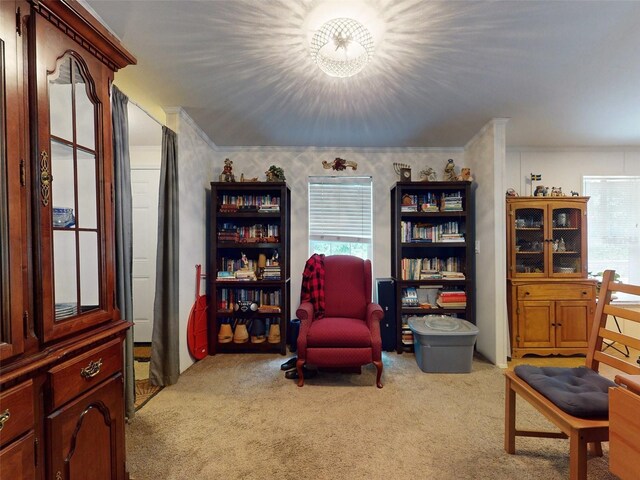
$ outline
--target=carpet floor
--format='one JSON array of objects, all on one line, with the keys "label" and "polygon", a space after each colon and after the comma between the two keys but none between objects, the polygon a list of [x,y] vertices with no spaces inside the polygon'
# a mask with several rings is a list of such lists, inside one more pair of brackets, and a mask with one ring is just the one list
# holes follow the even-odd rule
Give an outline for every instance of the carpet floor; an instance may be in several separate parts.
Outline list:
[{"label": "carpet floor", "polygon": [[[385,479],[395,478],[428,479],[568,479],[568,440],[517,438],[515,455],[505,454],[503,447],[504,417],[504,381],[501,369],[476,358],[470,374],[429,374],[421,372],[411,354],[384,353],[383,389],[375,388],[375,367],[366,366],[361,375],[322,372],[299,389],[292,380],[285,379],[278,366],[289,357],[277,355],[215,355],[198,362],[182,374],[177,384],[165,388],[148,402],[127,427],[127,464],[132,480],[163,479]],[[525,402],[518,401],[518,427],[525,429],[553,427]],[[604,457],[589,459],[589,480],[616,478],[608,472],[608,444],[603,444]]]}]

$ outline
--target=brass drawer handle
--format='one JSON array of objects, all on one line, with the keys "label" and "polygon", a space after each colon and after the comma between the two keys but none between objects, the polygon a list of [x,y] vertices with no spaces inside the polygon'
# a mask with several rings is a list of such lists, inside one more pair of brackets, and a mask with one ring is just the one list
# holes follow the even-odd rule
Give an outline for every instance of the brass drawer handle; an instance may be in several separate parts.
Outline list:
[{"label": "brass drawer handle", "polygon": [[99,374],[103,362],[101,357],[98,361],[90,361],[86,367],[82,368],[80,374],[84,379],[88,380],[94,377]]},{"label": "brass drawer handle", "polygon": [[0,414],[0,431],[2,430],[5,424],[9,419],[10,417],[10,413],[9,409],[6,409],[5,411]]}]

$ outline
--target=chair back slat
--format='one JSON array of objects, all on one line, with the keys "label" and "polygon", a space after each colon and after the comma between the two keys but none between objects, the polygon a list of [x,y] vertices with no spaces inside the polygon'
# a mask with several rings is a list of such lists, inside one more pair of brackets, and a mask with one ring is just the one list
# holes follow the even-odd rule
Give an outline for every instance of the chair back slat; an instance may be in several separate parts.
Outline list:
[{"label": "chair back slat", "polygon": [[635,311],[628,308],[612,305],[606,305],[604,309],[604,313],[615,316],[619,319],[622,318],[634,321],[640,323],[640,311]]},{"label": "chair back slat", "polygon": [[627,347],[640,351],[640,339],[614,331],[604,328],[600,328],[600,336],[605,339],[615,342]]},{"label": "chair back slat", "polygon": [[606,352],[600,351],[594,353],[594,359],[598,364],[602,363],[628,374],[636,375],[640,374],[640,367],[636,364],[629,362],[614,356]]},{"label": "chair back slat", "polygon": [[640,297],[640,285],[635,285],[619,283],[613,283],[608,288],[613,291],[625,293],[638,296]]}]

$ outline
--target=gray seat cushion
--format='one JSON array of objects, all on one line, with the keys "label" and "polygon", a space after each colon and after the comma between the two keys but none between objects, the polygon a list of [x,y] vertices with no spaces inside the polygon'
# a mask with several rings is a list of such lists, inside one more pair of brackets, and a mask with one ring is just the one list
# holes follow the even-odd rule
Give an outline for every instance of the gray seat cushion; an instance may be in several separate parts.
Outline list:
[{"label": "gray seat cushion", "polygon": [[614,382],[585,367],[572,368],[550,367],[538,367],[530,365],[519,365],[514,368],[514,372],[536,390],[546,397],[560,409],[574,416],[582,418],[604,419],[608,418],[608,388],[617,386]]}]

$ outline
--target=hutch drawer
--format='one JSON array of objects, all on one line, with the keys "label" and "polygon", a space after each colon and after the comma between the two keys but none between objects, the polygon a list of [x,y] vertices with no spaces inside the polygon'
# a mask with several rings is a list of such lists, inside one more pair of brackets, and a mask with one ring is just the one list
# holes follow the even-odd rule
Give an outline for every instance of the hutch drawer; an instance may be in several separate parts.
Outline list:
[{"label": "hutch drawer", "polygon": [[547,283],[531,284],[517,287],[517,299],[520,300],[587,300],[595,298],[595,288],[590,285],[583,285],[572,283],[567,284]]},{"label": "hutch drawer", "polygon": [[29,380],[0,393],[0,445],[5,445],[20,435],[34,427],[34,396],[33,381]]},{"label": "hutch drawer", "polygon": [[50,382],[52,390],[51,409],[55,409],[122,370],[123,364],[122,339],[115,339],[53,368],[49,370]]}]

